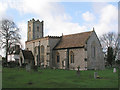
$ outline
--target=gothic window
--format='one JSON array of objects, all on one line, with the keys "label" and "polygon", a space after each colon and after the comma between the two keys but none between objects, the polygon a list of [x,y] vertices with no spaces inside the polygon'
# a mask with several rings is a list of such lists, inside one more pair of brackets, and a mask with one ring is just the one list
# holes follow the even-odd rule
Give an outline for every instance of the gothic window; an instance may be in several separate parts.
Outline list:
[{"label": "gothic window", "polygon": [[92,58],[95,58],[96,48],[95,50],[95,45],[91,45],[91,54]]},{"label": "gothic window", "polygon": [[71,50],[70,55],[70,63],[74,63],[74,54]]},{"label": "gothic window", "polygon": [[58,64],[60,61],[60,57],[58,51],[56,54],[56,60]]},{"label": "gothic window", "polygon": [[44,46],[42,44],[41,49],[41,61],[44,62]]},{"label": "gothic window", "polygon": [[39,33],[39,26],[37,26],[37,30]]}]

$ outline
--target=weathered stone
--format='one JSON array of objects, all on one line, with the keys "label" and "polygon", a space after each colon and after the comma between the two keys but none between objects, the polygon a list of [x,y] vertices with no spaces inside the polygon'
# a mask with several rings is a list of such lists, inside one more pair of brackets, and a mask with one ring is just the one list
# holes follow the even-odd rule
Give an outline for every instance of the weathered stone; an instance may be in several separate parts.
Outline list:
[{"label": "weathered stone", "polygon": [[26,71],[30,72],[31,70],[31,66],[32,65],[28,64],[26,66]]}]

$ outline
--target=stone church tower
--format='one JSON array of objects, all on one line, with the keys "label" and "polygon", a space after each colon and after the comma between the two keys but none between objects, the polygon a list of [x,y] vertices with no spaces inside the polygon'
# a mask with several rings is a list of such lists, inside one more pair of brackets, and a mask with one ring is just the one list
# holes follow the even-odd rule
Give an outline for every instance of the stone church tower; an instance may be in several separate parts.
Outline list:
[{"label": "stone church tower", "polygon": [[40,22],[39,20],[35,21],[34,18],[32,20],[28,21],[28,31],[27,35],[28,33],[27,37],[27,41],[34,40],[40,38],[44,37],[43,36],[43,21]]}]

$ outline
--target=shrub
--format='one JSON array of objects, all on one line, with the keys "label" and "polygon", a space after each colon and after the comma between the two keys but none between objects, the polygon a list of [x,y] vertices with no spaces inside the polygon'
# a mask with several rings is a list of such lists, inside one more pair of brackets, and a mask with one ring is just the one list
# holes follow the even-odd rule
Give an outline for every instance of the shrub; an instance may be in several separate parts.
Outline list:
[{"label": "shrub", "polygon": [[7,64],[5,60],[2,60],[2,67],[7,67]]},{"label": "shrub", "polygon": [[26,64],[27,63],[22,63],[22,64],[21,68],[25,68]]},{"label": "shrub", "polygon": [[8,62],[8,67],[13,68],[18,66],[19,64],[19,63],[15,61],[12,61]]},{"label": "shrub", "polygon": [[33,66],[33,70],[35,71],[38,71],[38,66]]}]

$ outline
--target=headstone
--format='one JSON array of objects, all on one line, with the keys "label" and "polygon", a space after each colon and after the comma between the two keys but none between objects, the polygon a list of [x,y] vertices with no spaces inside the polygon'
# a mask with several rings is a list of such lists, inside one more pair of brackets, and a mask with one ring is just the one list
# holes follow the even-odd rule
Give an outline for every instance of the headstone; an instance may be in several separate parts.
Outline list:
[{"label": "headstone", "polygon": [[94,72],[94,79],[97,79],[98,73],[96,72]]},{"label": "headstone", "polygon": [[53,67],[54,70],[57,68]]},{"label": "headstone", "polygon": [[114,68],[113,71],[113,73],[116,73],[116,68]]},{"label": "headstone", "polygon": [[77,73],[77,75],[80,76],[80,69],[79,71],[80,67],[78,65],[77,70],[78,68]]},{"label": "headstone", "polygon": [[26,71],[30,72],[31,68],[31,65],[28,63],[26,66]]}]

